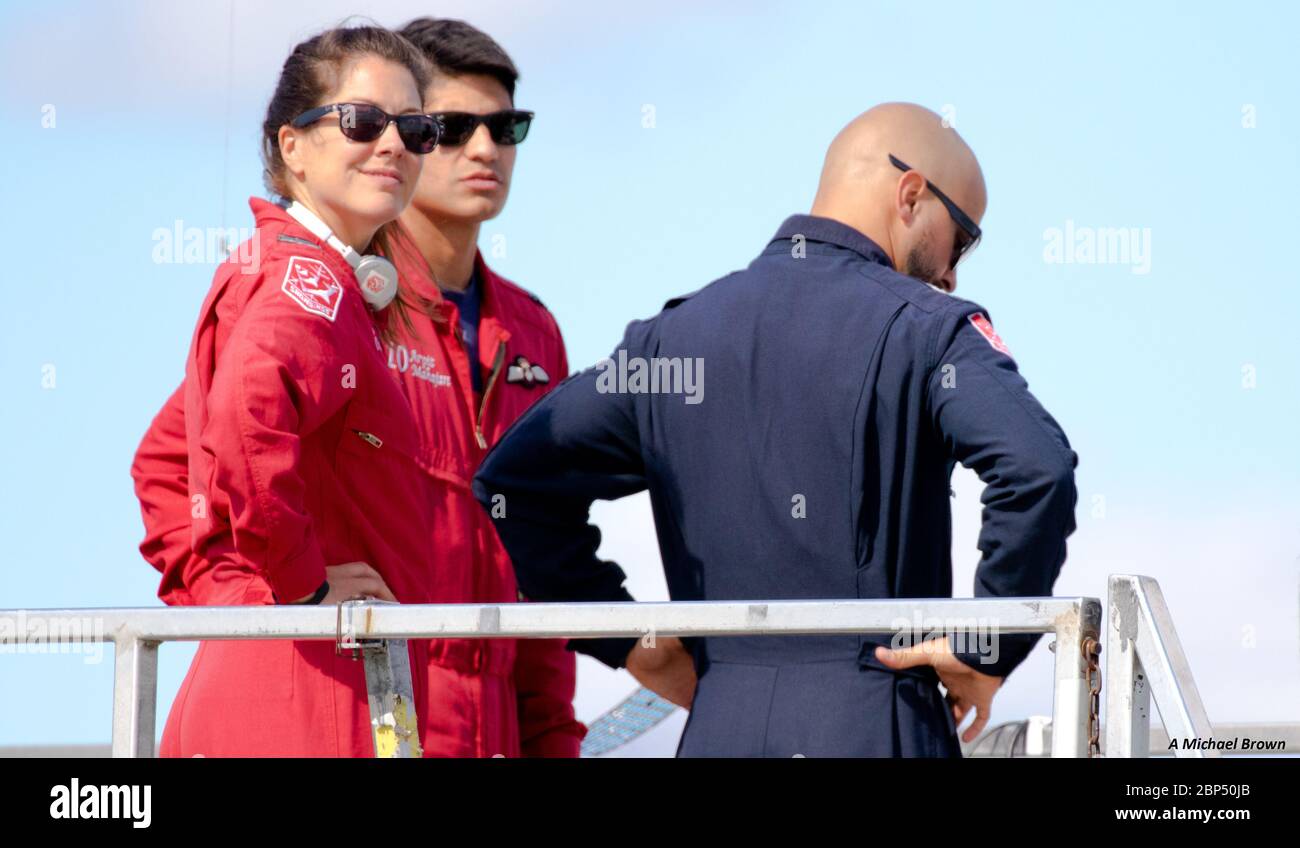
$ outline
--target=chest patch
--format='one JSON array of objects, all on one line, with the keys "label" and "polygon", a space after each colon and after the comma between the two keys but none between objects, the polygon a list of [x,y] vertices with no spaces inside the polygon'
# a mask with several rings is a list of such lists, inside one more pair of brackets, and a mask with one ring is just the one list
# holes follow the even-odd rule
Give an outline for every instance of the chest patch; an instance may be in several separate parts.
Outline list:
[{"label": "chest patch", "polygon": [[282,291],[309,313],[319,315],[333,322],[337,314],[343,292],[342,286],[327,266],[320,260],[297,256],[293,256],[288,265],[282,287]]},{"label": "chest patch", "polygon": [[512,364],[508,366],[506,378],[507,383],[518,383],[530,386],[549,383],[549,376],[542,366],[530,363],[524,356],[517,356]]},{"label": "chest patch", "polygon": [[970,321],[975,328],[989,343],[995,349],[1009,357],[1011,356],[1010,350],[995,331],[991,323],[985,315],[976,313],[969,316]]}]

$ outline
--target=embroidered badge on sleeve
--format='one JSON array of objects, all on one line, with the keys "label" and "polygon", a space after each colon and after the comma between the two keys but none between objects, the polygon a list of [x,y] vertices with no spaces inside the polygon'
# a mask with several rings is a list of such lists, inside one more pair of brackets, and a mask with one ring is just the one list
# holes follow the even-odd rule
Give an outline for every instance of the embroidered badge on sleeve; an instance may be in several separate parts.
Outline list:
[{"label": "embroidered badge on sleeve", "polygon": [[982,314],[976,313],[969,316],[970,321],[976,329],[989,343],[993,348],[1010,357],[1011,353],[1009,349],[997,334],[988,318]]},{"label": "embroidered badge on sleeve", "polygon": [[343,287],[324,263],[320,260],[296,256],[292,256],[281,289],[306,311],[326,318],[332,322],[337,314],[343,291]]}]

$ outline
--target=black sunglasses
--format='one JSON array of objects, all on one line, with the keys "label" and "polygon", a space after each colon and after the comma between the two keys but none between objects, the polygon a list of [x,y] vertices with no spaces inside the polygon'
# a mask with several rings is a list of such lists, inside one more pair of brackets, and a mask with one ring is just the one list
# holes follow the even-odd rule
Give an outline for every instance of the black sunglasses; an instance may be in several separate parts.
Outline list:
[{"label": "black sunglasses", "polygon": [[[950,267],[955,269],[962,259],[977,246],[982,236],[981,228],[956,204],[926,178],[926,186],[943,204],[958,227],[950,260]],[[889,161],[901,171],[906,172],[914,169],[897,159],[893,154],[889,154]]]},{"label": "black sunglasses", "polygon": [[314,108],[303,113],[292,121],[291,125],[298,128],[305,127],[333,112],[339,113],[339,127],[344,136],[351,140],[359,142],[372,142],[379,138],[386,130],[390,123],[397,123],[398,134],[407,150],[416,154],[428,154],[439,144],[440,128],[432,116],[425,114],[390,115],[378,106],[362,103],[337,103]]},{"label": "black sunglasses", "polygon": [[440,143],[445,146],[458,146],[467,142],[480,123],[487,126],[492,140],[499,145],[517,145],[525,140],[535,113],[523,110],[505,110],[484,115],[472,113],[447,111],[431,113],[438,122],[441,130]]}]

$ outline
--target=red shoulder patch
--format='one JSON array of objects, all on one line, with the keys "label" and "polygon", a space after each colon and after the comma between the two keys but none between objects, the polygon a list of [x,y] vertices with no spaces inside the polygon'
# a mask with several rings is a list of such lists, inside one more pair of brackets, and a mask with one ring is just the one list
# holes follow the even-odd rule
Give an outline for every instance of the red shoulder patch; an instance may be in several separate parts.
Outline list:
[{"label": "red shoulder patch", "polygon": [[988,318],[984,314],[976,313],[968,316],[970,321],[975,328],[989,343],[993,348],[1010,357],[1011,353],[1009,349],[997,334]]},{"label": "red shoulder patch", "polygon": [[336,317],[343,293],[343,287],[323,261],[294,255],[290,260],[281,289],[307,312],[319,315],[333,321]]}]

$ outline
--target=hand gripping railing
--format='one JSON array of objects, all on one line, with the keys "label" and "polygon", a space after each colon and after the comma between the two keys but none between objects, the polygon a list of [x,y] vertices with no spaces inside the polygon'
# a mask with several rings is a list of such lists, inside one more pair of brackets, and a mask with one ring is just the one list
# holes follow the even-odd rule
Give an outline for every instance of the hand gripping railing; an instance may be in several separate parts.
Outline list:
[{"label": "hand gripping railing", "polygon": [[[343,648],[394,640],[441,638],[595,638],[599,637],[895,634],[918,619],[948,634],[1017,634],[1052,633],[1055,637],[1055,664],[1053,757],[1087,756],[1090,696],[1082,642],[1100,637],[1101,603],[1088,597],[1017,598],[716,602],[459,605],[398,605],[375,602],[350,602],[343,607],[281,606],[211,607],[23,611],[0,611],[0,642],[10,633],[22,643],[43,641],[18,632],[18,620],[43,619],[46,633],[56,632],[59,619],[96,620],[101,640],[115,643],[113,756],[149,757],[154,755],[157,689],[157,649],[161,642],[236,639],[294,639],[333,640]],[[382,660],[390,663],[386,674],[374,675],[368,662],[367,675],[377,754],[383,732],[389,756],[414,756],[419,745],[405,744],[411,725],[390,708],[410,693],[409,669],[391,659],[407,655],[394,644]]]}]

